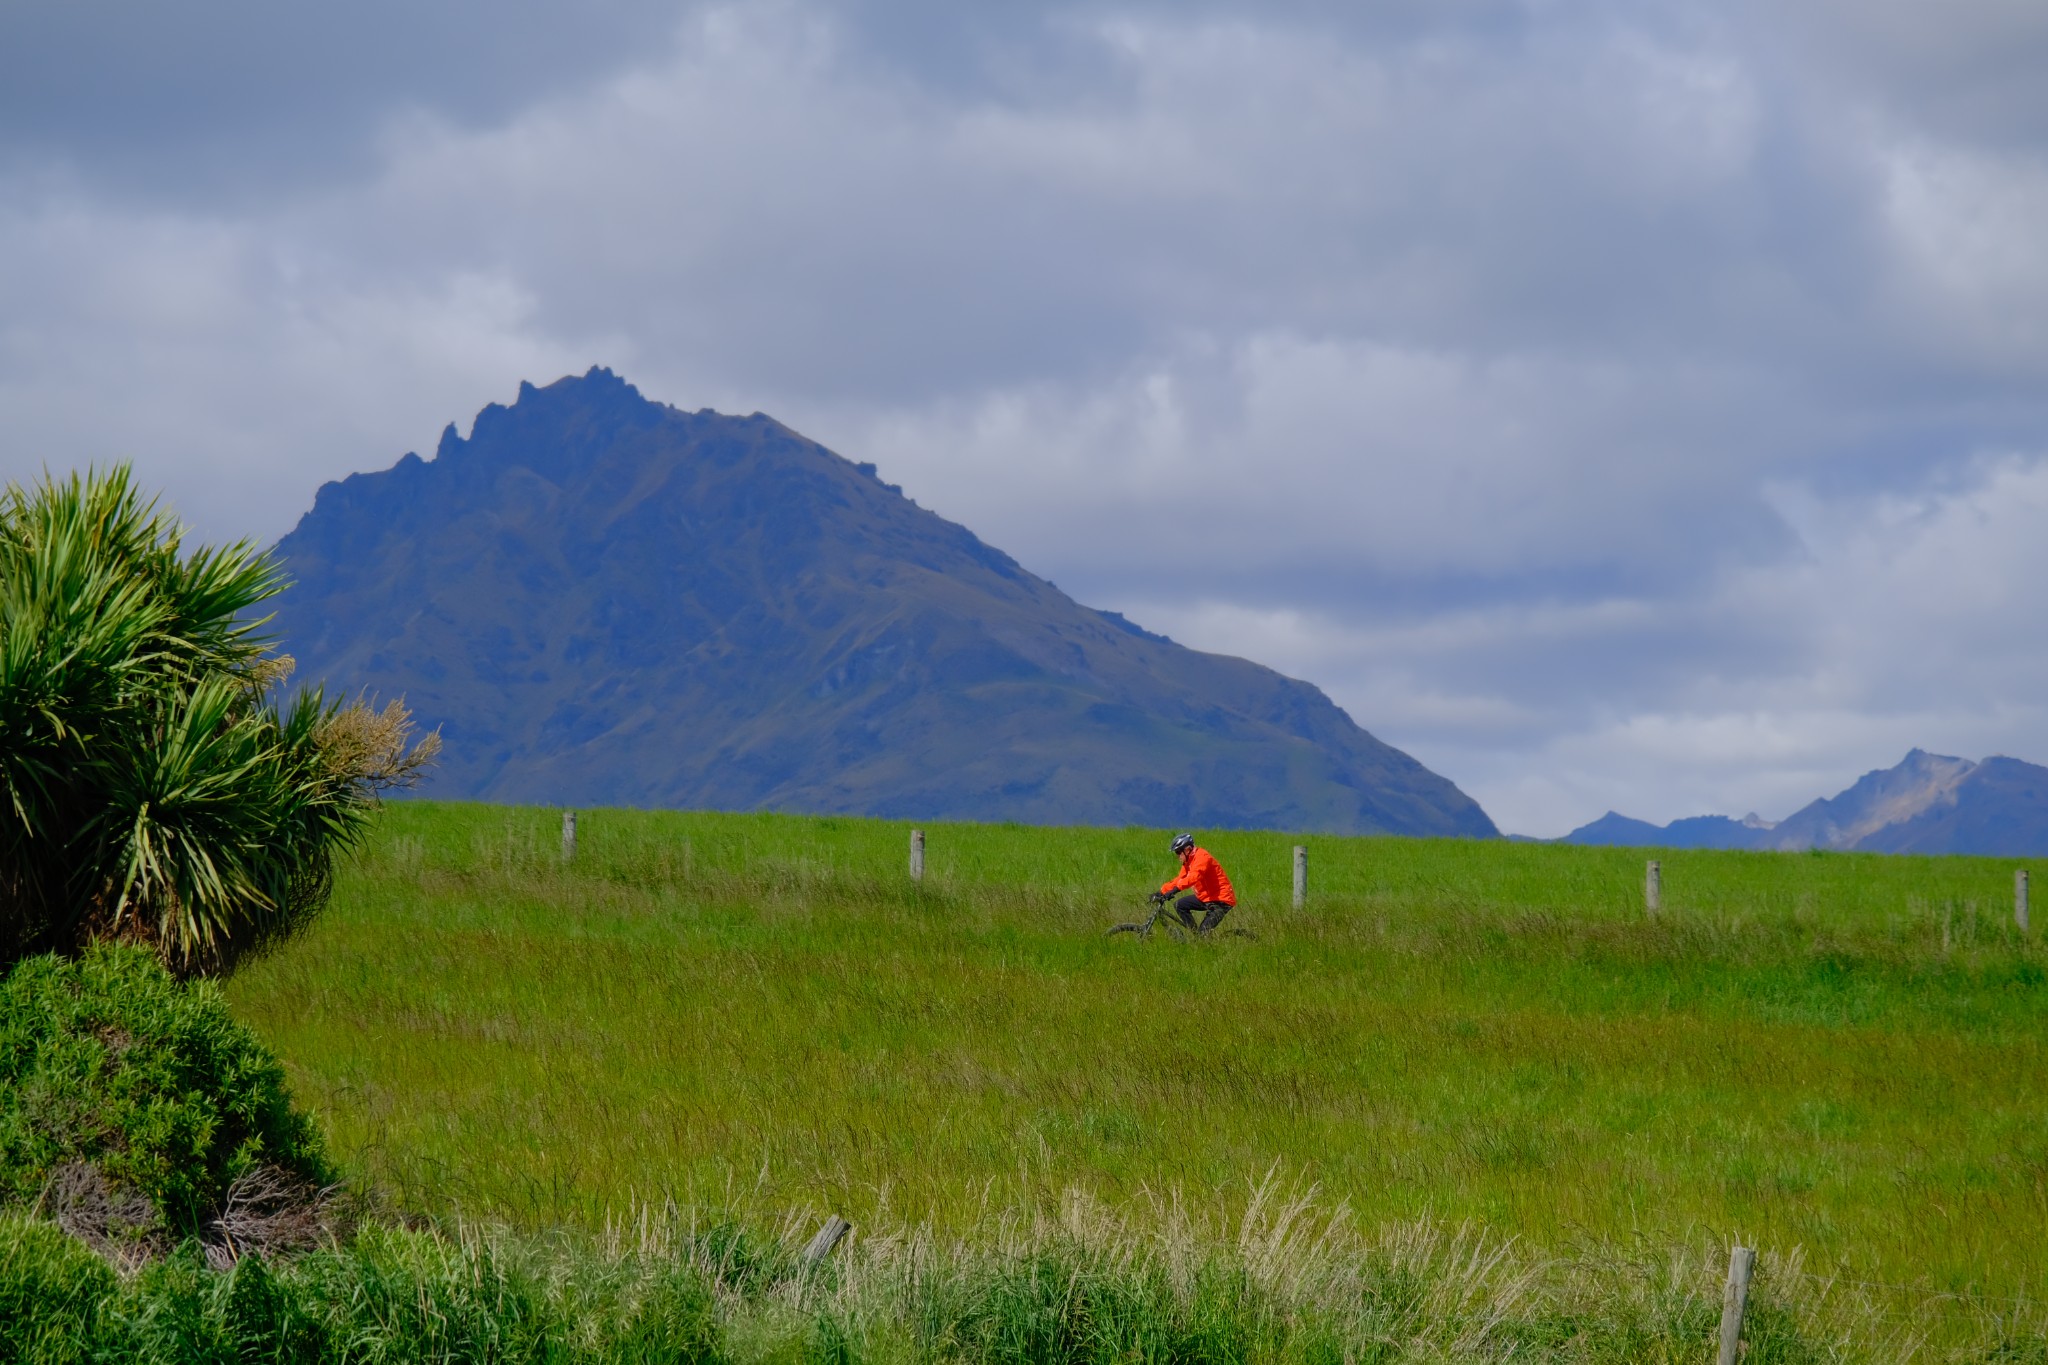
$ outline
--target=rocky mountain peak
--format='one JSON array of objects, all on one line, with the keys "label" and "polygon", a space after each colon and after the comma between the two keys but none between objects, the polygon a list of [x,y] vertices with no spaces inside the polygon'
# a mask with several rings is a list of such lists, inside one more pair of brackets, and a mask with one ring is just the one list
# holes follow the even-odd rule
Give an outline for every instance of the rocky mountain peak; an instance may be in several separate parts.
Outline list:
[{"label": "rocky mountain peak", "polygon": [[281,600],[278,624],[305,680],[405,697],[423,722],[443,726],[448,747],[435,794],[507,801],[798,810],[1065,823],[1142,823],[1489,836],[1494,826],[1455,786],[1365,732],[1315,688],[1243,660],[1196,652],[1075,602],[963,528],[917,506],[893,486],[767,417],[684,412],[647,399],[613,372],[597,367],[483,409],[466,439],[451,427],[430,461],[408,454],[389,469],[328,485],[279,549],[298,584]]}]

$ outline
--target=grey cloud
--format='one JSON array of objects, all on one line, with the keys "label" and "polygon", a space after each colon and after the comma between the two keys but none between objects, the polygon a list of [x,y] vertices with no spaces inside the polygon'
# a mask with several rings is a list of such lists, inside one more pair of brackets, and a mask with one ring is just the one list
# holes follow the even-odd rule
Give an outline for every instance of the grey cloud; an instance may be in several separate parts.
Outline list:
[{"label": "grey cloud", "polygon": [[[808,54],[768,25],[758,39],[698,48],[646,98],[588,108],[564,147],[562,122],[541,119],[479,143],[455,138],[418,173],[474,195],[473,208],[442,223],[451,265],[480,257],[516,261],[548,314],[573,327],[635,311],[634,330],[747,372],[790,375],[799,386],[895,397],[1102,366],[1185,333],[1276,327],[1491,351],[1723,346],[1758,323],[1819,348],[1864,334],[1837,306],[1872,249],[1857,238],[1868,188],[1817,172],[1776,176],[1746,145],[1759,137],[1743,91],[1714,89],[1714,72],[1674,96],[1656,54],[1600,48],[1527,67],[1483,46],[1436,55],[1418,72],[1297,34],[1165,28],[1143,34],[1136,103],[935,108],[849,68],[789,88],[774,81]],[[409,183],[380,208],[394,252],[435,242]],[[541,160],[553,175],[509,217],[488,174],[494,157],[509,179]]]},{"label": "grey cloud", "polygon": [[[526,0],[454,0],[425,6],[375,0],[344,6],[205,0],[170,6],[139,0],[76,0],[0,8],[0,149],[66,158],[85,171],[167,191],[204,172],[209,190],[290,175],[332,173],[334,157],[362,158],[378,125],[395,109],[428,109],[472,128],[502,119],[518,110],[663,54],[676,28],[690,19],[744,8],[695,0],[590,0],[571,7]],[[1114,89],[1119,66],[1084,32],[1105,17],[1101,6],[1076,0],[966,7],[937,0],[852,0],[801,17],[836,30],[866,64],[968,101]],[[1505,0],[1351,6],[1326,0],[1278,0],[1261,20],[1301,23],[1389,40],[1441,31],[1448,23],[1472,31],[1512,31],[1526,21],[1526,5]],[[1240,18],[1236,6],[1216,0],[1177,6],[1154,1],[1107,13]]]},{"label": "grey cloud", "polygon": [[56,164],[88,181],[184,203],[269,192],[371,164],[376,132],[395,109],[426,109],[474,127],[499,120],[540,98],[587,84],[664,48],[679,15],[674,0],[587,0],[571,7],[530,0],[454,0],[426,5],[377,0],[341,5],[268,3],[264,0],[199,0],[173,5],[140,0],[70,0],[66,3],[0,5],[0,151],[18,160]]},{"label": "grey cloud", "polygon": [[1911,493],[1836,499],[1788,492],[1788,515],[1803,527],[1800,552],[1768,564],[1729,567],[1700,595],[1446,609],[1407,621],[1371,623],[1329,614],[1264,613],[1170,599],[1122,604],[1198,645],[1252,641],[1263,655],[1327,681],[1336,698],[1426,759],[1457,773],[1507,828],[1556,835],[1611,805],[1661,820],[1710,811],[1780,815],[1917,745],[1966,754],[2048,752],[2048,653],[2015,623],[2027,619],[2031,585],[2048,571],[2048,547],[2035,532],[2048,508],[2048,455],[1987,460]]},{"label": "grey cloud", "polygon": [[[114,44],[74,14],[56,29],[0,18],[0,52],[25,33],[55,74],[19,85],[0,67],[0,124],[16,156],[69,170],[4,179],[0,202],[0,408],[20,444],[4,470],[132,452],[204,526],[276,535],[324,478],[386,463],[515,385],[608,362],[665,401],[770,411],[897,481],[1083,597],[1208,646],[1253,653],[1323,682],[1367,724],[1473,785],[1511,826],[1627,805],[1662,819],[1701,799],[1760,806],[1835,766],[1894,760],[1876,749],[1976,737],[2041,678],[2033,650],[1999,643],[2024,607],[1993,595],[1967,631],[1938,606],[1966,571],[1961,527],[2032,487],[1985,456],[2048,448],[2048,266],[2033,243],[2048,184],[2019,93],[1973,115],[1951,101],[2033,30],[1988,1],[1958,8],[1940,61],[1914,56],[1915,12],[1803,2],[1794,13],[1688,4],[1045,4],[971,8],[862,2],[526,10],[187,11],[248,24],[214,48],[153,18]],[[1959,691],[1919,656],[1869,644],[1895,627],[2000,661]],[[135,88],[89,111],[64,74]],[[1899,516],[1948,529],[1916,539],[1884,532]],[[2010,546],[1977,574],[2032,571]],[[429,23],[401,53],[380,44]]]},{"label": "grey cloud", "polygon": [[2040,152],[2048,124],[2048,11],[2030,0],[1961,0],[1934,6],[1907,0],[1778,0],[1757,4],[1747,17],[1758,46],[1792,43],[1808,73],[1825,73],[1864,103],[1908,127],[1940,137]]}]

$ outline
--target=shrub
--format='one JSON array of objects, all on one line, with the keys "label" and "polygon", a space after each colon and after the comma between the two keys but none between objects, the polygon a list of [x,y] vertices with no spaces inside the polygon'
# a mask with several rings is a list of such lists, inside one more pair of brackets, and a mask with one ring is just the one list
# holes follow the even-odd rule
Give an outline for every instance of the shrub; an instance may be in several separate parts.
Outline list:
[{"label": "shrub", "polygon": [[404,707],[330,704],[315,690],[281,706],[267,696],[289,671],[289,660],[272,654],[252,612],[286,585],[274,563],[247,543],[184,552],[181,526],[137,492],[125,467],[0,495],[0,966],[40,951],[74,952],[97,937],[146,942],[179,973],[226,970],[240,955],[290,933],[325,904],[335,853],[361,839],[376,790],[414,780],[438,743],[433,735],[413,747]]},{"label": "shrub", "polygon": [[291,1106],[281,1065],[253,1034],[234,1020],[212,982],[178,982],[145,949],[99,944],[74,961],[47,955],[20,963],[0,986],[0,1203],[38,1209],[118,1261],[135,1262],[179,1239],[196,1235],[230,1260],[249,1242],[303,1244],[316,1239],[319,1192],[332,1178],[310,1121]]}]

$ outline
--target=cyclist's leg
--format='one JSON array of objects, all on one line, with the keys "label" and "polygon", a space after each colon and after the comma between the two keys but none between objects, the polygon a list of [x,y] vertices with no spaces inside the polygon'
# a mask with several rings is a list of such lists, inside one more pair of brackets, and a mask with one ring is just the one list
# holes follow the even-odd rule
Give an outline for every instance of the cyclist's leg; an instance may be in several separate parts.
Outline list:
[{"label": "cyclist's leg", "polygon": [[1199,926],[1199,932],[1206,933],[1214,929],[1233,908],[1230,904],[1218,901],[1205,903],[1206,912]]},{"label": "cyclist's leg", "polygon": [[1188,893],[1179,898],[1174,907],[1182,923],[1191,930],[1197,928],[1196,913],[1204,908],[1204,903],[1194,893]]}]

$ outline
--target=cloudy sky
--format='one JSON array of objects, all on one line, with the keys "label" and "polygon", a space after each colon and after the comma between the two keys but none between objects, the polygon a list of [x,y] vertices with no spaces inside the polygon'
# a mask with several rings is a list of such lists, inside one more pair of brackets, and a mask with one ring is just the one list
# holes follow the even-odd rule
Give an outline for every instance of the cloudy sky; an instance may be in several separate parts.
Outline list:
[{"label": "cloudy sky", "polygon": [[287,5],[270,0],[76,0],[0,11],[0,476],[128,458],[206,535],[278,537],[326,480],[388,464],[518,387],[604,363],[678,407],[769,412],[901,485],[1078,596],[1201,647],[1245,654],[1321,684],[1365,726],[1462,784],[1509,830],[1556,835],[1612,807],[1658,821],[1709,810],[1779,816],[1912,748],[2048,759],[2048,79],[2048,7],[2037,0],[1294,0],[964,5],[918,0]]}]

